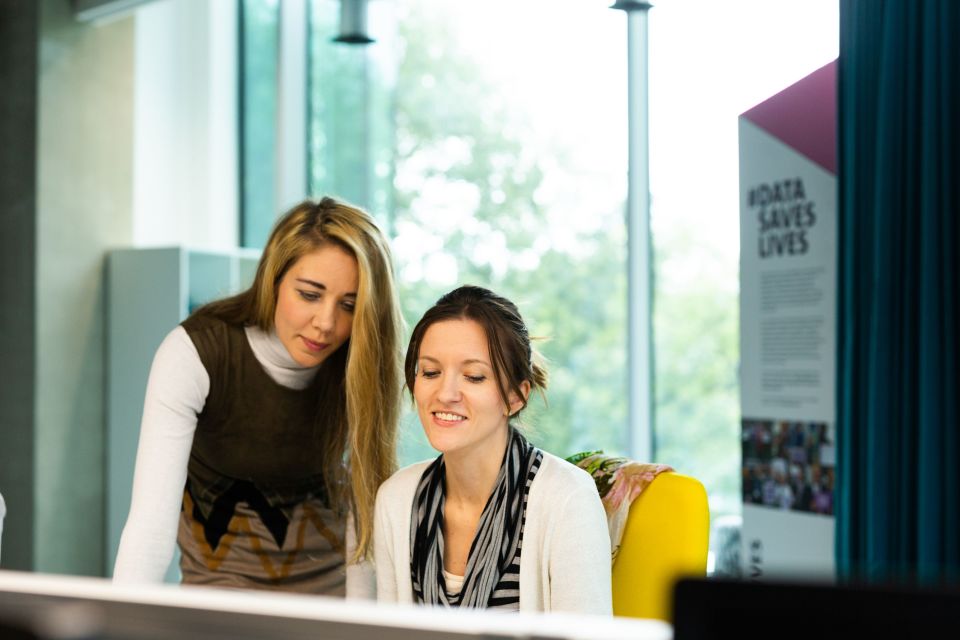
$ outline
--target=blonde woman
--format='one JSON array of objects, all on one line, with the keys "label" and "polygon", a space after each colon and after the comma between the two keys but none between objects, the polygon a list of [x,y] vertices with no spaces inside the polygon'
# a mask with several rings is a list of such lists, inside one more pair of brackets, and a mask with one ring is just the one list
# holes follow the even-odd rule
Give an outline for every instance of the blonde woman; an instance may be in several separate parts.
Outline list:
[{"label": "blonde woman", "polygon": [[161,582],[177,543],[181,552],[180,567],[184,583],[372,597],[374,575],[366,559],[371,552],[375,491],[395,468],[395,436],[401,382],[399,344],[401,328],[388,243],[368,213],[330,198],[299,204],[278,221],[263,252],[253,285],[241,294],[203,306],[169,334],[156,352],[147,387],[130,512],[121,540],[114,572],[114,582]]}]

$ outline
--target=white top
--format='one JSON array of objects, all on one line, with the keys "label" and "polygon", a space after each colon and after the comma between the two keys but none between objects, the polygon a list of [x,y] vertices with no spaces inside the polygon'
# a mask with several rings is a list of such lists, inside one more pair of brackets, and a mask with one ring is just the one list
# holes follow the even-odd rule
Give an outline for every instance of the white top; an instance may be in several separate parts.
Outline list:
[{"label": "white top", "polygon": [[446,591],[452,595],[459,594],[463,585],[465,576],[461,575],[456,575],[447,571],[446,569],[442,569]]},{"label": "white top", "polygon": [[[204,407],[210,386],[209,376],[190,337],[181,325],[168,334],[156,352],[148,379],[134,477],[130,511],[121,539],[113,574],[114,583],[161,583],[173,557],[188,463],[198,416]],[[281,385],[296,389],[308,387],[318,367],[304,368],[295,362],[274,332],[266,333],[255,327],[247,327],[245,331],[253,353],[270,377]],[[346,597],[374,598],[374,570],[368,561],[347,565]],[[357,546],[352,518],[348,518],[346,547],[348,559]]]},{"label": "white top", "polygon": [[[612,615],[610,542],[606,516],[593,479],[583,470],[544,451],[543,462],[531,485],[528,497],[520,570],[520,611],[558,611]],[[377,597],[379,601],[412,603],[414,598],[410,574],[410,523],[414,495],[423,471],[433,461],[423,461],[400,470],[382,485],[377,496],[375,514],[375,560],[377,568]]]}]

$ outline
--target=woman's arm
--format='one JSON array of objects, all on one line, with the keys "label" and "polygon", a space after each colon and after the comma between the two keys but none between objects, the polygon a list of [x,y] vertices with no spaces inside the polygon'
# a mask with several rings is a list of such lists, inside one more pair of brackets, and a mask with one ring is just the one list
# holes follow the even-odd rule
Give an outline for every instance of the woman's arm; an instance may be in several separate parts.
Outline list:
[{"label": "woman's arm", "polygon": [[390,499],[385,495],[387,487],[383,485],[378,492],[375,507],[374,538],[374,556],[376,572],[376,594],[378,602],[398,602],[398,591],[395,577],[396,573],[393,554],[393,533],[388,512]]},{"label": "woman's arm", "polygon": [[557,519],[549,554],[544,560],[549,563],[550,587],[550,611],[612,615],[611,568],[611,547],[606,516],[597,491],[591,479],[584,477],[585,482],[579,482],[557,513]]},{"label": "woman's arm", "polygon": [[348,513],[346,527],[346,541],[345,550],[347,563],[346,568],[346,598],[351,599],[376,600],[376,582],[375,567],[372,559],[369,554],[363,559],[356,563],[350,562],[357,548],[355,522],[352,513]]},{"label": "woman's arm", "polygon": [[130,511],[121,539],[113,574],[114,582],[162,582],[174,552],[178,522],[187,473],[187,467],[198,415],[203,409],[209,390],[209,378],[193,343],[183,328],[178,326],[165,339],[155,354],[147,385],[134,477]]}]

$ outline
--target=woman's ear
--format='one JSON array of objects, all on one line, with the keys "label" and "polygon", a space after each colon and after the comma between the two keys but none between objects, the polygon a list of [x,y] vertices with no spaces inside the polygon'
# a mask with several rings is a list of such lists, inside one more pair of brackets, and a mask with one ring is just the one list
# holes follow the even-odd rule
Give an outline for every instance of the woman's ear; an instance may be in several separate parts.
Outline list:
[{"label": "woman's ear", "polygon": [[520,383],[519,387],[522,394],[522,398],[517,396],[515,392],[511,391],[509,396],[510,400],[509,411],[508,415],[513,416],[524,407],[529,396],[531,388],[529,381],[525,380]]}]

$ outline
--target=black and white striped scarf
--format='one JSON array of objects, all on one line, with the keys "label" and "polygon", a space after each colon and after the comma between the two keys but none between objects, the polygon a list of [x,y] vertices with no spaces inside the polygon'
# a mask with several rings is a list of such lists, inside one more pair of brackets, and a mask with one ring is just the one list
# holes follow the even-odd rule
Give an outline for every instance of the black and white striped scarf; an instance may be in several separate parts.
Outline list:
[{"label": "black and white striped scarf", "polygon": [[411,522],[411,577],[415,599],[420,603],[483,608],[487,607],[501,577],[514,560],[520,539],[524,506],[530,469],[543,454],[512,427],[510,437],[495,487],[481,515],[476,534],[470,549],[462,589],[455,597],[448,596],[443,575],[443,518],[445,499],[445,467],[442,454],[422,474],[413,502]]}]

